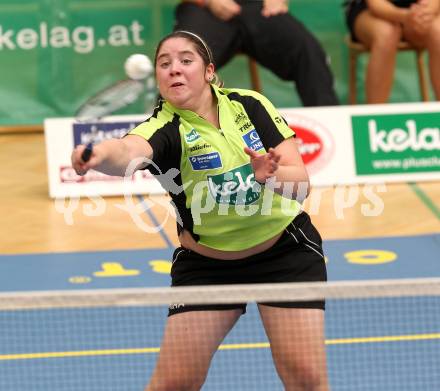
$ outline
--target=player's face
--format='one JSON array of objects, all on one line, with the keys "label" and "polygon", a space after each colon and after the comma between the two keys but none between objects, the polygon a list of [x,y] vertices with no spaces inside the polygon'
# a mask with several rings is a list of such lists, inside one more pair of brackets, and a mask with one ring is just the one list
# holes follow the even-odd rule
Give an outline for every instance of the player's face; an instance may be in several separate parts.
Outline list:
[{"label": "player's face", "polygon": [[214,72],[212,63],[206,67],[202,58],[198,53],[194,45],[190,40],[183,38],[170,38],[163,43],[157,56],[156,69],[156,75],[158,87],[162,97],[178,108],[189,109],[196,107],[205,90],[210,88],[208,81]]}]

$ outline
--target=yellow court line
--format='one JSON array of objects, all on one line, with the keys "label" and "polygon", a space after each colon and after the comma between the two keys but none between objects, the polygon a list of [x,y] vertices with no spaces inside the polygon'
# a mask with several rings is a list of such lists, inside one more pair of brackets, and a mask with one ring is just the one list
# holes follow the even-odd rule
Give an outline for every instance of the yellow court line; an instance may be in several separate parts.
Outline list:
[{"label": "yellow court line", "polygon": [[262,343],[254,343],[234,344],[228,344],[220,345],[219,349],[217,350],[231,350],[248,349],[252,349],[269,348],[270,346],[268,342],[264,342]]},{"label": "yellow court line", "polygon": [[440,333],[432,333],[430,334],[403,335],[394,336],[370,337],[353,338],[337,339],[327,340],[325,345],[348,344],[372,343],[383,342],[387,342],[410,341],[427,340],[436,339],[440,339]]},{"label": "yellow court line", "polygon": [[136,354],[154,353],[158,353],[160,349],[157,347],[152,348],[140,348],[118,349],[93,350],[83,351],[48,352],[15,354],[0,355],[0,360],[21,360],[30,359],[53,358],[80,357],[89,356],[115,355]]},{"label": "yellow court line", "polygon": [[[0,361],[51,358],[81,357],[88,356],[119,355],[157,353],[161,350],[158,346],[151,348],[140,348],[118,349],[97,350],[79,351],[51,352],[12,354],[0,355]],[[357,344],[387,342],[412,341],[440,339],[440,333],[432,333],[430,334],[400,335],[394,336],[363,337],[355,338],[330,339],[325,341],[326,346],[327,345]],[[230,350],[253,349],[270,348],[268,341],[263,343],[224,344],[220,346],[218,350]]]}]

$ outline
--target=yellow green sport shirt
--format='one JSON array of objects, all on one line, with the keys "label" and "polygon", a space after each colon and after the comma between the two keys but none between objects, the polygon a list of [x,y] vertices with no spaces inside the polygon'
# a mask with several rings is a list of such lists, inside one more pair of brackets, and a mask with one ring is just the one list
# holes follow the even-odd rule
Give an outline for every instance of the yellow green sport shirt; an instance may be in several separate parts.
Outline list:
[{"label": "yellow green sport shirt", "polygon": [[147,167],[158,179],[169,193],[177,213],[178,233],[183,229],[187,229],[199,243],[212,248],[227,251],[243,250],[264,242],[283,230],[301,210],[300,204],[296,201],[283,197],[255,181],[249,156],[243,151],[246,146],[260,153],[265,153],[271,147],[275,147],[285,139],[293,137],[294,133],[269,101],[262,95],[250,90],[220,88],[212,85],[212,89],[218,98],[219,129],[192,111],[174,108],[169,102],[161,101],[151,117],[130,132],[146,139],[153,147],[153,158],[151,164]]}]

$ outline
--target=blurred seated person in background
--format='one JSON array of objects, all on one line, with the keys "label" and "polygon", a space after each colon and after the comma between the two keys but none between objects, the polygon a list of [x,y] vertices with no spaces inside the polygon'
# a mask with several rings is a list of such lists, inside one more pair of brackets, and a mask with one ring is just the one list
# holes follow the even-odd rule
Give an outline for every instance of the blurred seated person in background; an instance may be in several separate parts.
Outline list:
[{"label": "blurred seated person in background", "polygon": [[427,49],[429,53],[429,68],[431,80],[436,99],[440,101],[440,0],[350,0],[345,2],[346,8],[346,19],[353,41],[361,42],[371,50],[365,78],[366,99],[367,103],[384,103],[388,101],[393,82],[398,44],[401,40],[405,40],[414,46]]},{"label": "blurred seated person in background", "polygon": [[335,93],[333,83],[333,77],[328,65],[326,55],[319,43],[309,31],[296,19],[288,11],[288,5],[286,0],[247,0],[183,0],[176,9],[176,23],[175,30],[186,30],[196,33],[204,39],[212,50],[216,67],[218,70],[240,52],[247,54],[282,79],[294,82],[299,96],[304,106],[317,106],[338,105],[338,99]]}]

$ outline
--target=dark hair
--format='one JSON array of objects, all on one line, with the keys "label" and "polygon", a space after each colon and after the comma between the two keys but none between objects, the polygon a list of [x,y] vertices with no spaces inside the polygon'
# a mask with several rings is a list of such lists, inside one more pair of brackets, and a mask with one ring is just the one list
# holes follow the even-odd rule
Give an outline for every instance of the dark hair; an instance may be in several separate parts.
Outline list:
[{"label": "dark hair", "polygon": [[[178,30],[169,34],[163,38],[161,40],[157,46],[154,59],[154,67],[157,63],[157,57],[160,50],[164,42],[172,38],[184,38],[192,42],[195,47],[197,52],[201,57],[206,67],[212,62],[214,65],[212,53],[209,47],[206,43],[201,37],[196,34],[189,31]],[[213,83],[222,86],[223,84],[220,80],[216,73],[214,77]]]},{"label": "dark hair", "polygon": [[198,53],[202,58],[206,66],[213,62],[212,57],[212,53],[208,46],[203,39],[194,33],[187,31],[179,30],[171,33],[164,37],[159,43],[157,47],[155,55],[154,64],[156,65],[157,60],[157,56],[164,42],[172,38],[184,38],[190,40],[194,45]]}]

